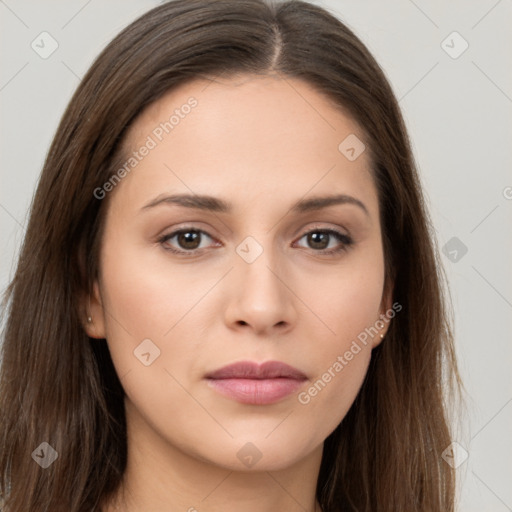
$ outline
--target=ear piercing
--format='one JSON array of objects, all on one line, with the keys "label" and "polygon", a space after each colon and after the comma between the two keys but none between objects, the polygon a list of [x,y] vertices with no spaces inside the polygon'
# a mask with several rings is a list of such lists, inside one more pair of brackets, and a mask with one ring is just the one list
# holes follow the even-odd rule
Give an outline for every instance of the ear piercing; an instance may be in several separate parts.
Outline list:
[{"label": "ear piercing", "polygon": [[[92,323],[92,317],[90,316],[87,317],[87,322],[90,323]],[[89,311],[91,310],[90,301],[90,294],[88,298],[89,300]]]}]

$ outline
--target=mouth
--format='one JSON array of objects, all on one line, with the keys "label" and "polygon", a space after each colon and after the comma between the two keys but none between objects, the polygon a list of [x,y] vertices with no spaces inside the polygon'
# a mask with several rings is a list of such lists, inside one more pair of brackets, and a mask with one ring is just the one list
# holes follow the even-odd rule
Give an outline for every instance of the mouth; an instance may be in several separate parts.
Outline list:
[{"label": "mouth", "polygon": [[307,379],[306,375],[297,369],[284,363],[276,361],[271,361],[260,364],[249,361],[243,361],[226,366],[206,375],[207,384],[221,394],[240,403],[255,405],[266,405],[278,402],[299,389]]}]

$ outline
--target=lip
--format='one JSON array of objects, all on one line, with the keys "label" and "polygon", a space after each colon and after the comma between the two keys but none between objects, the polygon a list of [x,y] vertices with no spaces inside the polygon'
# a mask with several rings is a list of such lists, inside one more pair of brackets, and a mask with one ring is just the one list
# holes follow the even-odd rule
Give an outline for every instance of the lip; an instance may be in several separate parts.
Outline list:
[{"label": "lip", "polygon": [[276,403],[297,390],[307,378],[305,374],[290,365],[277,361],[270,361],[260,364],[250,361],[243,361],[228,365],[206,375],[207,384],[221,394],[241,403],[256,405],[264,405]]}]

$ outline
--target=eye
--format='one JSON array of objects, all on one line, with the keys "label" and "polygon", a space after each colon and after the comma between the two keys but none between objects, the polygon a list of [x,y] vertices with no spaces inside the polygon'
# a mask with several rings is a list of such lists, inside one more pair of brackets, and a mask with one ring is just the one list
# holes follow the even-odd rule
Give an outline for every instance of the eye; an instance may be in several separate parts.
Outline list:
[{"label": "eye", "polygon": [[[194,228],[182,228],[164,236],[159,239],[159,243],[163,245],[165,249],[175,253],[189,255],[193,255],[197,251],[205,248],[201,246],[202,239],[205,237],[212,239],[205,231]],[[178,246],[178,248],[172,246],[170,243],[175,238],[175,242]]]},{"label": "eye", "polygon": [[[186,227],[162,236],[158,241],[165,249],[174,253],[187,256],[193,256],[206,247],[202,243],[205,237],[213,241],[213,238],[204,231],[196,228]],[[330,229],[314,229],[304,234],[299,240],[306,238],[306,242],[313,251],[325,255],[334,254],[347,250],[353,243],[351,237],[336,230]],[[337,246],[332,247],[332,242],[338,242]]]},{"label": "eye", "polygon": [[[333,254],[348,250],[349,247],[353,244],[353,240],[347,235],[332,229],[314,229],[304,234],[299,240],[306,238],[306,241],[313,250],[322,254]],[[332,247],[331,243],[333,240],[338,242],[338,246]]]}]

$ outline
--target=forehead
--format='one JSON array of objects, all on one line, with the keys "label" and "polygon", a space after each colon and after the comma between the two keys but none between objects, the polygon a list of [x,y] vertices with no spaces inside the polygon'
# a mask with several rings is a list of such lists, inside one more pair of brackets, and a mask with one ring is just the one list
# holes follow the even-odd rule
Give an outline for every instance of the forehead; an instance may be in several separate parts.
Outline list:
[{"label": "forehead", "polygon": [[[343,135],[355,134],[364,139],[362,131],[344,108],[319,92],[308,82],[279,74],[267,76],[251,75],[239,75],[229,78],[196,79],[174,88],[144,110],[128,132],[125,147],[131,146],[139,139],[158,129],[162,123],[170,123],[170,131],[162,134],[172,145],[172,139],[177,139],[186,126],[205,144],[210,140],[216,140],[224,134],[229,134],[231,142],[241,142],[247,134],[253,135],[252,140],[244,139],[252,145],[272,147],[278,142],[285,144],[290,140],[308,142],[306,148],[312,144],[323,145],[325,149],[331,149]],[[277,135],[282,135],[280,142],[273,139]],[[196,105],[190,108],[191,100]],[[182,123],[187,116],[187,121]]]},{"label": "forehead", "polygon": [[367,151],[363,151],[356,159],[349,159],[343,152],[346,140],[362,144],[365,135],[355,121],[307,82],[289,77],[247,75],[227,79],[195,80],[181,85],[166,94],[143,112],[129,130],[124,146],[126,157],[149,143],[152,147],[123,184],[127,194],[148,198],[152,194],[166,192],[184,192],[222,196],[230,195],[233,203],[284,201],[288,195],[295,200],[310,193],[314,195],[327,192],[348,193],[359,196],[376,209],[376,196]]}]

